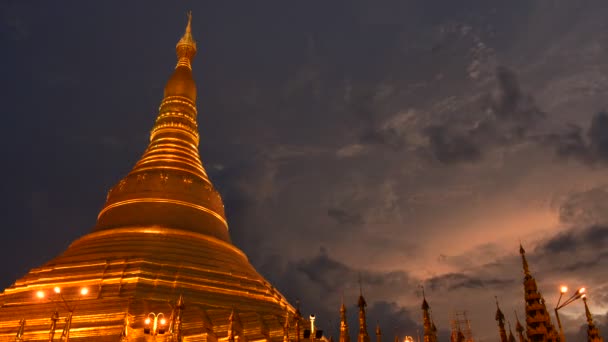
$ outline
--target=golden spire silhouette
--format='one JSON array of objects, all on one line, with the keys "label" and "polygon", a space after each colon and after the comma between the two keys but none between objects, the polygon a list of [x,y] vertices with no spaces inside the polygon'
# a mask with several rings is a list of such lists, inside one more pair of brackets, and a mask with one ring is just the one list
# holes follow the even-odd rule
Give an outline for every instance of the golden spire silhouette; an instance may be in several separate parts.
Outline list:
[{"label": "golden spire silhouette", "polygon": [[376,336],[376,342],[381,342],[381,337],[382,335],[379,323],[378,321],[377,323],[375,332]]},{"label": "golden spire silhouette", "polygon": [[508,342],[516,342],[516,340],[512,331],[511,325],[509,321],[507,321],[509,329]]},{"label": "golden spire silhouette", "polygon": [[496,312],[495,319],[498,323],[499,331],[501,342],[507,342],[507,336],[505,328],[505,317],[501,310],[500,310],[498,302],[496,295],[495,297],[497,310]]},{"label": "golden spire silhouette", "polygon": [[582,298],[584,303],[586,316],[588,325],[587,332],[587,341],[590,342],[603,342],[603,338],[600,335],[599,329],[595,326],[594,322],[587,303],[587,299],[585,295],[583,295]]},{"label": "golden spire silhouette", "polygon": [[198,151],[199,139],[196,102],[196,86],[192,76],[191,62],[196,52],[196,44],[192,38],[191,27],[192,16],[189,12],[186,30],[176,47],[177,65],[166,85],[156,121],[150,134],[150,142],[143,155],[128,175],[110,190],[105,205],[99,214],[95,231],[134,226],[157,226],[190,231],[210,236],[226,242],[230,242],[222,199],[211,183],[203,166]]},{"label": "golden spire silhouette", "polygon": [[430,313],[430,307],[426,299],[425,294],[424,287],[420,287],[422,288],[423,300],[421,308],[423,312],[423,323],[424,333],[423,338],[424,342],[437,342],[436,329]]},{"label": "golden spire silhouette", "polygon": [[516,331],[518,335],[519,342],[527,342],[527,340],[524,335],[524,329],[519,320],[516,309],[514,311],[516,319]]},{"label": "golden spire silhouette", "polygon": [[289,330],[290,326],[289,321],[289,312],[286,308],[285,313],[285,321],[283,327],[283,342],[289,342]]},{"label": "golden spire silhouette", "polygon": [[525,250],[520,243],[520,252],[522,259],[524,274],[524,280],[523,282],[525,294],[526,328],[526,334],[529,340],[534,341],[554,342],[559,341],[559,335],[552,323],[543,298],[538,288],[534,277],[531,275],[525,255]]},{"label": "golden spire silhouette", "polygon": [[295,330],[296,335],[295,338],[295,342],[300,342],[300,336],[301,336],[300,332],[302,317],[300,309],[300,303],[299,299],[297,300],[296,301],[296,308],[294,316]]},{"label": "golden spire silhouette", "polygon": [[370,338],[368,333],[366,319],[366,308],[367,304],[363,296],[362,289],[361,278],[359,274],[359,279],[360,295],[358,300],[359,314],[359,327],[358,342],[370,342]]},{"label": "golden spire silhouette", "polygon": [[344,302],[344,298],[342,294],[342,301],[340,311],[340,329],[339,342],[350,342],[350,338],[348,325],[346,313],[346,308]]}]

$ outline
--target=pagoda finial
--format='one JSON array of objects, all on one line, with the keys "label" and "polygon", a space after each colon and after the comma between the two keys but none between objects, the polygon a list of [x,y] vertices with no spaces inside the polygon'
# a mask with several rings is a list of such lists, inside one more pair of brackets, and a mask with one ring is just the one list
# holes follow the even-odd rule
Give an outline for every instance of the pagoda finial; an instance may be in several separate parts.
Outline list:
[{"label": "pagoda finial", "polygon": [[528,263],[525,255],[525,251],[521,243],[520,244],[520,254],[522,258],[522,262],[524,271],[524,274],[527,276],[531,275],[530,274]]},{"label": "pagoda finial", "polygon": [[176,46],[176,50],[178,58],[178,62],[176,67],[183,65],[191,69],[191,61],[195,54],[197,49],[196,44],[192,36],[192,13],[190,10],[187,14],[188,18],[188,22],[184,34],[179,41]]}]

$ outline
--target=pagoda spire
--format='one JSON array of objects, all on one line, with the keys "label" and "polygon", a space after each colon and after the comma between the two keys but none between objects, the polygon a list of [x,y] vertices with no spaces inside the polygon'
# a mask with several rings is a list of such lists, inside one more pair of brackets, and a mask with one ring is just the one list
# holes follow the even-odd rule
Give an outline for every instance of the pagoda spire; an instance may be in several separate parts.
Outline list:
[{"label": "pagoda spire", "polygon": [[523,282],[525,294],[526,326],[526,334],[529,340],[533,342],[539,341],[548,342],[555,342],[559,341],[559,335],[552,323],[543,298],[537,286],[536,279],[531,275],[523,247],[520,243],[520,252],[522,259],[524,274],[524,280]]},{"label": "pagoda spire", "polygon": [[289,312],[286,307],[285,317],[285,321],[283,327],[283,342],[289,342],[289,330],[290,326],[289,321]]},{"label": "pagoda spire", "polygon": [[359,279],[360,291],[360,295],[358,300],[359,314],[359,325],[358,342],[370,342],[370,337],[367,330],[366,315],[366,308],[367,304],[363,296],[361,283],[361,279]]},{"label": "pagoda spire", "polygon": [[599,329],[596,327],[591,314],[587,303],[587,299],[585,295],[583,295],[582,298],[584,303],[586,316],[588,325],[587,334],[587,341],[590,342],[603,342],[603,338],[600,335]]},{"label": "pagoda spire", "polygon": [[296,308],[294,316],[295,330],[296,335],[295,338],[295,342],[300,342],[301,333],[300,335],[301,323],[302,317],[300,309],[300,301],[296,299]]},{"label": "pagoda spire", "polygon": [[424,342],[437,342],[436,328],[430,314],[430,307],[426,299],[425,295],[424,288],[422,288],[423,300],[421,308],[423,312],[423,316],[424,338],[423,336]]},{"label": "pagoda spire", "polygon": [[524,335],[524,329],[520,322],[518,318],[517,312],[515,310],[516,322],[516,331],[518,335],[518,342],[527,342],[527,340]]},{"label": "pagoda spire", "polygon": [[376,342],[382,342],[381,339],[382,334],[381,329],[378,321],[377,323],[375,332],[376,336]]},{"label": "pagoda spire", "polygon": [[349,330],[348,325],[346,313],[346,308],[345,306],[343,296],[342,298],[342,302],[340,310],[340,329],[339,342],[350,342]]},{"label": "pagoda spire", "polygon": [[509,342],[516,342],[516,340],[512,331],[511,325],[509,321],[508,324],[509,330],[508,341]]},{"label": "pagoda spire", "polygon": [[143,155],[128,175],[124,178],[109,191],[106,202],[99,214],[94,231],[138,227],[154,227],[184,230],[209,236],[230,243],[223,202],[220,195],[214,188],[202,164],[198,150],[199,138],[196,101],[197,97],[196,85],[192,75],[192,61],[197,52],[196,43],[192,36],[192,15],[188,12],[188,23],[184,34],[176,46],[177,64],[164,89],[164,96],[161,102],[158,115],[150,134],[150,142]]},{"label": "pagoda spire", "polygon": [[496,312],[495,319],[498,323],[500,339],[501,342],[508,342],[505,327],[505,317],[501,310],[500,309],[497,298],[495,295],[497,311]]},{"label": "pagoda spire", "polygon": [[183,313],[185,309],[184,298],[183,300],[183,295],[180,295],[177,302],[175,307],[173,313],[174,318],[172,324],[172,333],[176,342],[182,342],[183,338]]}]

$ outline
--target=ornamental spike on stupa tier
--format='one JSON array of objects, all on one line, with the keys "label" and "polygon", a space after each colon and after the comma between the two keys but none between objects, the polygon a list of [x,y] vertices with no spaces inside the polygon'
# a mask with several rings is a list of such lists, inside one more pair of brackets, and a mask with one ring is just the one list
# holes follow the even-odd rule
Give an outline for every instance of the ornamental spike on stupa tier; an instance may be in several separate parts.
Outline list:
[{"label": "ornamental spike on stupa tier", "polygon": [[520,251],[524,273],[524,279],[523,283],[524,287],[525,306],[526,316],[526,332],[527,338],[531,341],[555,342],[559,341],[559,335],[552,323],[543,298],[537,286],[536,279],[531,275],[523,246],[520,243]]},{"label": "ornamental spike on stupa tier", "polygon": [[283,342],[289,342],[289,330],[290,326],[289,321],[289,311],[287,310],[285,310],[285,321],[283,325]]},{"label": "ornamental spike on stupa tier", "polygon": [[358,300],[359,314],[359,325],[358,342],[370,342],[370,337],[368,333],[366,319],[366,308],[367,304],[363,296],[361,281],[360,275],[359,278],[360,295]]},{"label": "ornamental spike on stupa tier", "polygon": [[434,323],[431,317],[430,311],[430,307],[426,299],[425,294],[424,288],[422,288],[423,300],[421,307],[423,315],[423,322],[424,334],[423,336],[424,342],[437,342],[436,327],[435,329]]},{"label": "ornamental spike on stupa tier", "polygon": [[518,335],[519,342],[527,342],[527,340],[525,336],[524,335],[524,329],[519,320],[517,313],[517,311],[514,311],[516,319],[516,331]]},{"label": "ornamental spike on stupa tier", "polygon": [[300,309],[300,301],[296,299],[296,307],[294,316],[295,330],[296,335],[295,338],[295,342],[300,342],[301,332],[301,325],[302,317]]},{"label": "ornamental spike on stupa tier", "polygon": [[509,342],[516,342],[516,340],[512,331],[511,325],[509,321],[508,324],[509,330],[508,341]]},{"label": "ornamental spike on stupa tier", "polygon": [[340,309],[340,329],[339,342],[350,342],[350,338],[348,325],[346,311],[346,307],[344,303],[344,299],[342,295],[342,301]]},{"label": "ornamental spike on stupa tier", "polygon": [[582,298],[584,303],[586,316],[588,325],[587,330],[587,342],[603,342],[603,338],[600,336],[600,332],[594,322],[590,311],[588,306],[587,301],[586,295],[583,295]]},{"label": "ornamental spike on stupa tier", "polygon": [[382,342],[381,339],[382,334],[381,329],[378,321],[376,327],[375,331],[376,337],[376,342]]},{"label": "ornamental spike on stupa tier", "polygon": [[497,297],[495,296],[497,310],[496,312],[495,319],[498,323],[499,330],[499,334],[501,342],[507,342],[507,336],[505,326],[505,317],[501,310],[499,306]]}]

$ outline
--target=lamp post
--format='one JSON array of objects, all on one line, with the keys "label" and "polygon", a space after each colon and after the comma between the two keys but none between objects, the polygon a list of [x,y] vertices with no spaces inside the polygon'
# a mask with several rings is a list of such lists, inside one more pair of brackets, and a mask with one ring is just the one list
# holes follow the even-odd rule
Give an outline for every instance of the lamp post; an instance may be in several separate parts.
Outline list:
[{"label": "lamp post", "polygon": [[561,302],[562,297],[568,290],[567,286],[562,285],[560,288],[560,295],[558,301],[554,310],[560,331],[560,341],[565,342],[565,337],[559,315],[558,310],[568,305],[578,299],[582,297],[586,290],[583,286],[577,290],[567,299],[563,302]]},{"label": "lamp post", "polygon": [[148,334],[154,336],[160,334],[164,334],[165,332],[167,321],[164,316],[162,312],[157,314],[153,312],[150,312],[144,321],[145,325],[144,330],[144,334]]},{"label": "lamp post", "polygon": [[69,342],[69,333],[70,331],[73,313],[83,296],[86,296],[89,292],[88,288],[82,287],[79,291],[79,296],[77,300],[71,300],[72,306],[70,302],[63,296],[61,287],[54,287],[52,293],[55,296],[47,296],[46,292],[42,290],[36,291],[36,297],[40,299],[46,298],[56,305],[51,318],[51,324],[49,334],[49,342],[53,342],[56,327],[56,323],[59,318],[57,307],[61,304],[68,312],[65,322],[66,322],[60,338],[61,341]]}]

